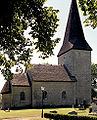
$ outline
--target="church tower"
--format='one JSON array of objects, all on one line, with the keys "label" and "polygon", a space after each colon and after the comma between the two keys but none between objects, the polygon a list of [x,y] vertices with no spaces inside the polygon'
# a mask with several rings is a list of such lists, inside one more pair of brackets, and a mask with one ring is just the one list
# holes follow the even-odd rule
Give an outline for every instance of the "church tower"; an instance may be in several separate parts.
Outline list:
[{"label": "church tower", "polygon": [[73,76],[75,76],[77,80],[76,84],[75,101],[76,102],[79,104],[83,102],[85,100],[87,104],[90,104],[91,100],[91,53],[92,49],[91,48],[85,39],[81,23],[80,19],[77,5],[76,0],[72,0],[72,1],[69,14],[66,30],[63,42],[63,44],[58,54],[58,64],[64,64],[66,66]]}]

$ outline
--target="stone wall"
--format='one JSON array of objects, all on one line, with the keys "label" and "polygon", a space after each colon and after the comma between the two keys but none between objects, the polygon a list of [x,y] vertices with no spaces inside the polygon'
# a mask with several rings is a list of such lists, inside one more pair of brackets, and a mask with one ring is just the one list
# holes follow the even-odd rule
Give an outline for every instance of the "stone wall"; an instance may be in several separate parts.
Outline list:
[{"label": "stone wall", "polygon": [[62,55],[58,58],[58,63],[61,64],[65,64],[68,68],[69,70],[72,74],[73,75],[75,76],[78,82],[77,81],[76,89],[77,93],[76,94],[76,98],[77,98],[79,103],[82,103],[83,100],[86,100],[89,105],[91,101],[91,53],[90,51],[78,50],[70,50],[70,51]]},{"label": "stone wall", "polygon": [[[10,108],[21,107],[25,107],[30,105],[31,107],[31,88],[30,87],[26,87],[12,86],[12,92],[7,94],[3,94],[2,97],[2,107],[3,109]],[[25,93],[25,100],[21,100],[20,97],[20,93],[23,92]]]},{"label": "stone wall", "polygon": [[2,109],[7,109],[11,107],[11,94],[3,94],[2,97]]},{"label": "stone wall", "polygon": [[[11,100],[12,104],[11,102],[11,107],[24,107],[30,105],[31,105],[31,88],[29,87],[22,87],[16,86],[18,87],[14,86],[12,88],[12,95]],[[20,100],[20,93],[23,92],[25,93],[25,100]]]},{"label": "stone wall", "polygon": [[[33,82],[32,85],[32,106],[35,107],[40,107],[42,104],[42,95],[41,86],[45,87],[45,91],[47,92],[47,98],[44,99],[44,105],[47,106],[52,106],[50,107],[59,106],[65,106],[74,104],[75,98],[74,100],[75,94],[75,86],[76,82]],[[66,91],[66,98],[64,99],[62,99],[62,92],[65,91]]]}]

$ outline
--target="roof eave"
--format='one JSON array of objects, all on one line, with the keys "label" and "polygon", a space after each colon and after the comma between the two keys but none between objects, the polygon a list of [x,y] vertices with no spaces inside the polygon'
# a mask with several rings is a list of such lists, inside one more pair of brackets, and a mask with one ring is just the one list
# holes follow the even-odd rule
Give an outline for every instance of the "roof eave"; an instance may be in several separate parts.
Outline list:
[{"label": "roof eave", "polygon": [[11,91],[7,91],[9,92],[1,92],[0,94],[11,94]]},{"label": "roof eave", "polygon": [[30,87],[30,85],[13,85],[11,86],[20,87]]},{"label": "roof eave", "polygon": [[49,80],[33,80],[33,82],[78,82],[75,80],[71,80],[67,81],[61,80],[60,81],[56,80],[57,81]]}]

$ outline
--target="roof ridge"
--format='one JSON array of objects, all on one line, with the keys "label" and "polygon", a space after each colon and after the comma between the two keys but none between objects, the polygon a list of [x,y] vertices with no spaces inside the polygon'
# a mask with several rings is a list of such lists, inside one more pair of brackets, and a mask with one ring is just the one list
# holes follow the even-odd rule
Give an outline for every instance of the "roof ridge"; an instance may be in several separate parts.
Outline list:
[{"label": "roof ridge", "polygon": [[38,65],[43,66],[63,66],[61,65],[57,64],[59,65],[51,64],[32,64],[35,65],[40,66]]}]

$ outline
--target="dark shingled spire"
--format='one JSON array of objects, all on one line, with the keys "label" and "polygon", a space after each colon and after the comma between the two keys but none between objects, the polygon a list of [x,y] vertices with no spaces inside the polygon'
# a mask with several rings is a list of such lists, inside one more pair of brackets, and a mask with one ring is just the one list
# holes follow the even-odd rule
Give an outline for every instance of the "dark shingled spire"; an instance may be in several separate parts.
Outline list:
[{"label": "dark shingled spire", "polygon": [[84,50],[90,51],[92,50],[91,48],[86,41],[84,35],[80,19],[78,10],[76,0],[72,0],[70,11],[68,20],[66,30],[64,39],[63,44],[58,54],[58,57],[63,54],[65,53],[71,49]]}]

